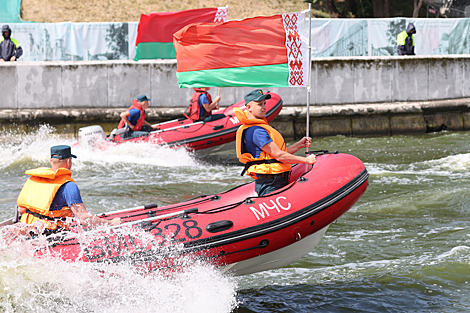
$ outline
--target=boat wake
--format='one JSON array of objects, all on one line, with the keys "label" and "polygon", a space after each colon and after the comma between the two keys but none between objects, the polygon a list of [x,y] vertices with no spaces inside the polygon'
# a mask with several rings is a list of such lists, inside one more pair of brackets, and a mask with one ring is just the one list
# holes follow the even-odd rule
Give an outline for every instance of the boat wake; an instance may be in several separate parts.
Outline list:
[{"label": "boat wake", "polygon": [[417,162],[409,164],[391,164],[369,163],[365,163],[371,175],[381,175],[388,176],[394,174],[405,175],[441,176],[458,178],[463,177],[468,177],[468,169],[470,166],[470,153],[463,154],[458,154],[436,159]]},{"label": "boat wake", "polygon": [[98,166],[109,166],[126,164],[145,165],[164,167],[195,166],[198,164],[189,152],[182,148],[178,149],[171,149],[167,147],[154,145],[147,143],[128,143],[115,146],[110,146],[105,151],[88,146],[84,146],[76,145],[77,141],[75,139],[62,135],[56,134],[55,128],[47,125],[42,125],[36,130],[30,133],[19,130],[12,130],[4,132],[0,135],[0,170],[12,166],[22,165],[31,167],[38,166],[45,166],[49,160],[50,146],[63,144],[72,146],[72,153],[78,157],[74,162],[74,169],[79,171],[86,168],[92,163]]},{"label": "boat wake", "polygon": [[[16,244],[10,243],[0,254],[0,280],[3,287],[0,293],[0,307],[5,312],[149,312],[230,312],[237,306],[235,280],[206,264],[191,264],[186,270],[171,274],[158,272],[142,276],[131,264],[124,262],[117,264],[102,263],[96,264],[77,262],[66,262],[49,257],[32,258],[38,243],[34,244],[35,240],[19,240]],[[3,230],[0,236],[1,247],[5,247],[11,233]],[[38,240],[45,241],[45,237]]]}]

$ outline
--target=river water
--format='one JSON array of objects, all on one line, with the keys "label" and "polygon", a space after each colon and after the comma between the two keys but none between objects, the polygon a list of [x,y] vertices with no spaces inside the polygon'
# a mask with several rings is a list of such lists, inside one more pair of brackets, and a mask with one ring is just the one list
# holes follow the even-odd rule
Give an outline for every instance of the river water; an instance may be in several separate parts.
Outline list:
[{"label": "river water", "polygon": [[[124,265],[112,265],[114,275],[102,275],[87,264],[68,264],[60,261],[33,259],[26,245],[0,246],[0,312],[303,312],[470,312],[470,176],[467,169],[470,165],[470,132],[444,132],[419,136],[403,136],[376,138],[349,138],[340,136],[313,140],[313,149],[337,150],[357,156],[364,162],[370,174],[370,186],[356,205],[331,226],[317,248],[297,262],[287,267],[236,278],[221,274],[218,270],[202,264],[172,277],[138,275]],[[151,203],[170,204],[202,194],[214,194],[250,180],[239,175],[241,168],[232,152],[203,157],[189,153],[182,149],[176,150],[142,144],[126,144],[103,151],[93,151],[83,147],[74,148],[73,176],[80,188],[85,206],[94,213],[118,210]],[[0,221],[11,217],[16,199],[26,178],[25,169],[48,165],[49,147],[58,144],[72,144],[76,141],[48,126],[43,126],[31,133],[5,131],[0,134]]]}]

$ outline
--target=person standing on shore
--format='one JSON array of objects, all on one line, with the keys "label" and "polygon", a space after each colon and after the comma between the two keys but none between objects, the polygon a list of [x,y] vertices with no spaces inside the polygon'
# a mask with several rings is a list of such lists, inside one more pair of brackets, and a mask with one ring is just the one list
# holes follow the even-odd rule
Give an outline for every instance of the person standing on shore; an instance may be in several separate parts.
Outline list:
[{"label": "person standing on shore", "polygon": [[416,30],[414,25],[413,23],[409,23],[406,30],[398,34],[397,38],[398,54],[401,55],[415,55],[414,49],[415,47],[414,34],[416,34]]},{"label": "person standing on shore", "polygon": [[22,47],[17,40],[11,37],[11,28],[7,25],[2,25],[2,36],[0,39],[0,62],[11,61],[16,61],[23,53]]}]

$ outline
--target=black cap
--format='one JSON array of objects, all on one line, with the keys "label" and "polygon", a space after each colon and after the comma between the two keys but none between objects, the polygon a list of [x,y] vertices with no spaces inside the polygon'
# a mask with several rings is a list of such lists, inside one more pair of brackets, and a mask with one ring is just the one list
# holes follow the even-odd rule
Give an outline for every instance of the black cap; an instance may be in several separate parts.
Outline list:
[{"label": "black cap", "polygon": [[63,159],[67,159],[71,157],[76,158],[77,158],[75,155],[71,154],[71,147],[66,145],[59,145],[51,147],[51,158]]},{"label": "black cap", "polygon": [[142,95],[140,96],[136,99],[140,102],[146,101],[150,101],[152,99],[148,99],[146,95]]},{"label": "black cap", "polygon": [[261,101],[265,99],[269,99],[271,98],[271,94],[263,94],[263,92],[261,89],[257,89],[255,90],[254,90],[245,95],[244,100],[245,98],[245,105],[252,101]]},{"label": "black cap", "polygon": [[2,28],[2,32],[7,31],[11,31],[11,27],[10,29],[9,25],[3,25]]}]

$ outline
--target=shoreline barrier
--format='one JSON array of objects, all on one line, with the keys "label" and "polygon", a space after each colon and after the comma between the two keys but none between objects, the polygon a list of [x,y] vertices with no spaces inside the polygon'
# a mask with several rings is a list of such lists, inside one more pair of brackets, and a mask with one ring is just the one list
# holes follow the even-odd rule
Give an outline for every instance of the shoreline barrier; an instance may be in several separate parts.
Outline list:
[{"label": "shoreline barrier", "polygon": [[[387,136],[413,134],[420,134],[445,130],[458,131],[470,131],[470,97],[462,99],[416,102],[365,104],[352,104],[310,107],[310,136],[315,137],[322,137],[339,135],[363,137],[372,136]],[[77,108],[75,109],[46,109],[0,110],[0,126],[49,124],[54,125],[73,124],[72,132],[76,133],[79,127],[100,124],[108,133],[117,126],[120,119],[120,113],[128,108],[113,108],[109,109],[95,108]],[[295,139],[303,137],[306,131],[306,106],[285,106],[274,121],[270,123],[282,133],[286,138]],[[183,111],[187,108],[148,108],[146,112],[148,122],[156,123],[183,117]]]},{"label": "shoreline barrier", "polygon": [[[470,130],[470,55],[446,55],[442,56],[318,58],[312,60],[312,88],[310,112],[312,136],[326,136],[338,134],[353,136],[371,136],[422,133],[446,129],[453,130]],[[3,91],[0,100],[0,125],[48,123],[52,124],[71,123],[94,123],[118,121],[120,112],[126,109],[138,95],[145,94],[152,99],[148,112],[149,120],[156,122],[182,116],[182,112],[187,106],[193,89],[179,89],[177,85],[175,60],[153,60],[147,61],[20,62],[0,64]],[[284,108],[274,122],[287,137],[297,137],[305,131],[306,88],[262,88],[279,94],[284,102]],[[221,105],[226,106],[241,100],[251,88],[221,88]]]}]

